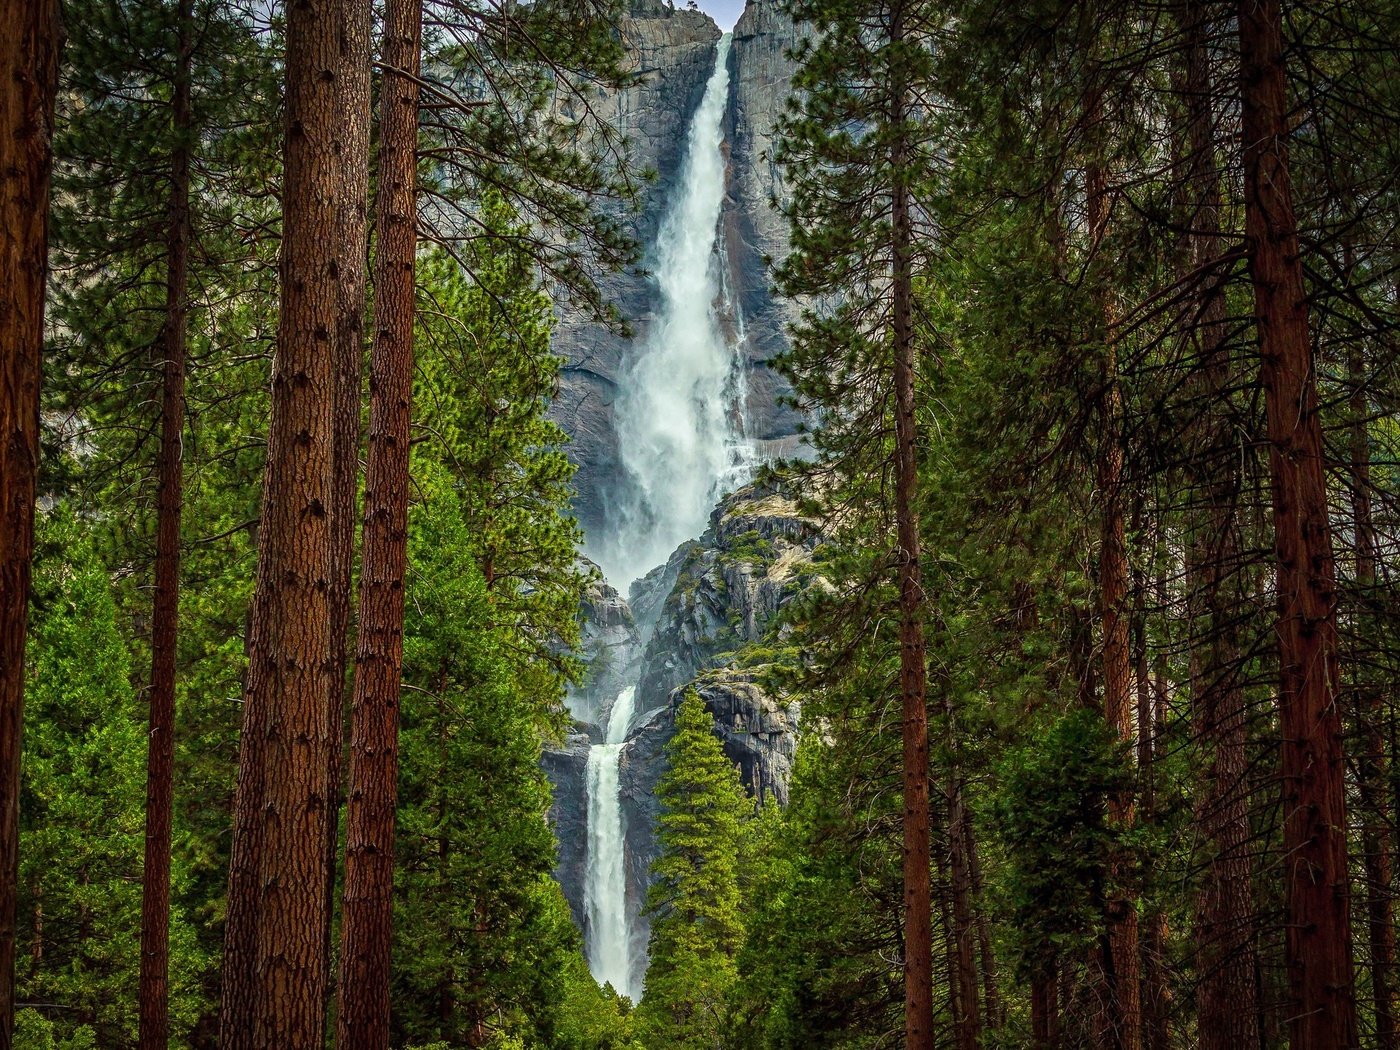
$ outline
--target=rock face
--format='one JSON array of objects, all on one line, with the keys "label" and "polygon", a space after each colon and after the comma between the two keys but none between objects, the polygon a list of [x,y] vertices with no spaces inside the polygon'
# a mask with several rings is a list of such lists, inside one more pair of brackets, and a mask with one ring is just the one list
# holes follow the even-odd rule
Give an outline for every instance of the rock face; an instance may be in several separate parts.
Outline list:
[{"label": "rock face", "polygon": [[[782,258],[786,251],[785,222],[770,201],[784,197],[777,170],[767,152],[787,93],[793,65],[782,54],[798,37],[773,0],[751,0],[735,31],[730,57],[730,96],[724,125],[731,159],[722,218],[723,271],[727,293],[722,324],[745,336],[744,351],[750,363],[746,417],[750,435],[763,453],[786,453],[796,448],[797,416],[778,402],[787,387],[767,362],[786,346],[784,326],[790,315],[771,296],[764,257]],[[596,105],[600,115],[615,122],[630,139],[630,155],[638,168],[656,171],[657,180],[645,189],[634,230],[646,253],[651,251],[681,171],[689,126],[713,68],[720,31],[702,12],[672,8],[662,0],[635,0],[620,28],[642,82],[619,92],[604,93]],[[605,492],[621,469],[612,412],[618,384],[646,339],[655,294],[648,276],[628,272],[602,278],[603,292],[633,324],[633,338],[619,337],[563,308],[554,345],[566,360],[551,414],[571,437],[570,454],[577,465],[575,510],[586,532],[595,534],[610,527]],[[654,260],[644,255],[643,268],[654,269]]]},{"label": "rock face", "polygon": [[[588,651],[603,662],[601,671],[569,700],[575,713],[590,712],[595,723],[625,683],[637,683],[637,715],[619,766],[619,782],[627,840],[627,898],[637,910],[646,895],[651,865],[657,854],[654,831],[658,810],[654,789],[665,768],[664,747],[674,732],[674,714],[688,688],[694,688],[715,719],[717,735],[753,798],[785,803],[800,714],[797,704],[764,690],[758,668],[738,669],[731,666],[738,649],[768,639],[776,615],[817,579],[812,556],[823,538],[815,522],[801,516],[792,500],[771,485],[753,484],[725,499],[715,510],[705,535],[680,547],[669,562],[632,587],[631,606],[604,583],[595,588],[583,610]],[[555,788],[552,819],[560,844],[558,876],[581,928],[587,843],[587,802],[584,775],[591,729],[581,723],[563,748],[546,753],[544,766]],[[644,946],[645,927],[635,933]]]},{"label": "rock face", "polygon": [[[555,789],[551,820],[561,845],[557,873],[578,925],[584,929],[588,839],[587,754],[620,691],[635,685],[636,715],[619,763],[619,786],[625,838],[628,913],[638,916],[655,856],[656,784],[664,769],[664,747],[674,732],[674,711],[692,686],[716,719],[716,733],[753,797],[785,802],[799,719],[798,705],[764,690],[758,669],[733,667],[738,650],[764,641],[777,614],[814,579],[812,553],[823,537],[776,488],[753,484],[720,502],[704,535],[678,548],[666,563],[634,583],[626,600],[606,582],[592,588],[581,611],[588,680],[567,698],[575,729],[562,746],[547,752],[542,763]],[[769,364],[784,348],[792,308],[771,295],[768,262],[787,252],[786,225],[778,206],[786,194],[771,153],[794,67],[785,54],[801,37],[773,0],[749,0],[729,50],[730,91],[723,122],[728,160],[718,242],[719,319],[747,360],[745,434],[762,458],[797,451],[798,417],[780,402],[788,387]],[[650,252],[679,180],[689,127],[714,67],[719,30],[706,14],[672,8],[665,0],[635,0],[620,29],[642,79],[627,90],[599,95],[595,108],[628,136],[636,165],[656,171],[636,218],[635,235]],[[620,383],[645,344],[656,292],[649,277],[623,273],[603,279],[603,292],[635,326],[632,340],[616,336],[562,308],[554,345],[566,360],[551,414],[571,438],[570,453],[578,467],[575,512],[588,535],[610,530],[606,492],[621,469],[612,408]],[[645,950],[645,923],[633,926],[634,957]]]},{"label": "rock face", "polygon": [[796,64],[787,56],[804,35],[781,10],[777,0],[750,0],[733,31],[731,54],[731,92],[725,122],[726,139],[730,147],[729,188],[721,218],[730,293],[743,326],[750,363],[748,415],[754,438],[772,454],[787,454],[796,448],[797,415],[778,401],[788,388],[784,381],[767,363],[787,347],[786,326],[797,318],[790,303],[772,296],[769,260],[780,263],[788,251],[787,222],[781,211],[789,196],[773,154],[777,124],[785,109]]}]

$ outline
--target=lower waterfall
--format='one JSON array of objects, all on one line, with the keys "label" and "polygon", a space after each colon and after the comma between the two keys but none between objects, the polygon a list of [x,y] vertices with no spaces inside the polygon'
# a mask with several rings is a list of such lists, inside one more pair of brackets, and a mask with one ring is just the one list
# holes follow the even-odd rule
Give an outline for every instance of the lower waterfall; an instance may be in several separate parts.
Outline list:
[{"label": "lower waterfall", "polygon": [[[658,308],[632,365],[621,376],[613,411],[624,470],[608,495],[617,525],[605,536],[589,536],[588,552],[620,590],[663,563],[681,542],[700,536],[720,495],[749,481],[756,463],[745,424],[747,367],[742,320],[725,281],[719,223],[727,180],[723,122],[728,100],[730,35],[720,38],[714,68],[690,125],[683,168],[653,249]],[[620,796],[620,765],[639,702],[660,703],[665,697],[638,697],[639,666],[607,711],[602,743],[591,745],[586,762],[587,822],[584,900],[586,954],[594,978],[636,1001],[640,998],[647,964],[638,917],[643,902],[628,898],[628,846]],[[729,318],[729,336],[719,312]]]},{"label": "lower waterfall", "polygon": [[627,686],[616,698],[607,717],[604,743],[592,745],[587,758],[586,775],[588,826],[588,863],[585,892],[589,967],[599,983],[611,983],[616,991],[637,1000],[641,995],[632,987],[630,935],[626,896],[625,838],[620,796],[619,767],[635,708],[635,686]]}]

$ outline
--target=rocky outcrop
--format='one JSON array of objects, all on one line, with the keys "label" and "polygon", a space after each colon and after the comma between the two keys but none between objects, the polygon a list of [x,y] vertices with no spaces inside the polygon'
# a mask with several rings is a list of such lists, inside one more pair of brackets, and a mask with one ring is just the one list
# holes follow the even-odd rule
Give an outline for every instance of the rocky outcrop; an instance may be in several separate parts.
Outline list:
[{"label": "rocky outcrop", "polygon": [[586,788],[586,764],[591,741],[588,732],[576,732],[569,735],[563,747],[546,748],[542,756],[542,767],[551,784],[552,797],[549,821],[558,842],[556,877],[563,889],[576,924],[581,931],[585,924],[584,897],[586,873],[588,830],[588,804]]},{"label": "rocky outcrop", "polygon": [[800,516],[795,503],[772,486],[752,485],[728,497],[714,510],[708,531],[695,543],[682,546],[667,565],[674,568],[674,582],[645,645],[638,696],[641,711],[664,705],[674,689],[694,679],[703,670],[719,666],[745,644],[761,642],[773,617],[801,588],[811,572],[811,553],[821,538],[816,523]]},{"label": "rocky outcrop", "polygon": [[[602,581],[590,591],[582,611],[585,652],[595,661],[593,674],[570,698],[571,709],[595,723],[603,719],[618,690],[637,682],[637,715],[619,764],[619,780],[626,831],[628,900],[636,907],[644,900],[655,856],[656,785],[665,768],[664,748],[674,732],[674,713],[688,689],[694,688],[715,719],[716,733],[751,796],[785,804],[800,715],[797,703],[765,690],[760,667],[734,667],[738,650],[770,640],[778,613],[819,578],[812,558],[823,537],[817,522],[803,516],[790,496],[773,483],[755,483],[729,496],[714,510],[706,534],[679,549],[666,564],[633,585],[630,604]],[[581,722],[564,747],[546,752],[543,765],[555,789],[551,819],[561,846],[557,873],[580,927],[583,923],[587,828],[586,766],[588,743],[599,731]]]},{"label": "rocky outcrop", "polygon": [[[602,714],[621,689],[635,680],[635,668],[642,651],[642,636],[628,602],[599,574],[585,595],[580,611],[581,644],[580,652],[587,666],[587,673],[582,683],[569,691],[565,701],[570,714],[580,726],[597,726]],[[587,559],[580,559],[587,568],[597,571],[597,566]]]},{"label": "rocky outcrop", "polygon": [[[782,259],[787,249],[785,221],[772,202],[786,196],[771,151],[775,126],[788,93],[793,66],[784,53],[799,37],[775,0],[751,0],[735,29],[730,55],[730,95],[724,123],[730,158],[727,190],[721,217],[725,305],[721,322],[730,332],[743,332],[743,350],[748,360],[746,423],[749,436],[762,456],[787,455],[798,448],[796,412],[781,402],[788,385],[768,364],[786,345],[785,327],[791,311],[772,296],[766,258]],[[657,179],[644,189],[632,231],[644,248],[643,269],[654,269],[651,251],[681,171],[689,126],[713,68],[720,31],[702,12],[673,8],[661,0],[635,0],[620,28],[641,81],[625,90],[601,94],[595,107],[599,116],[616,124],[629,139],[629,156],[637,168],[656,171]],[[644,273],[620,273],[602,277],[604,297],[634,324],[631,340],[615,334],[562,306],[554,347],[566,360],[550,413],[570,436],[570,454],[577,466],[575,511],[586,533],[596,535],[610,528],[605,490],[621,469],[612,412],[618,383],[646,338],[656,293]]]}]

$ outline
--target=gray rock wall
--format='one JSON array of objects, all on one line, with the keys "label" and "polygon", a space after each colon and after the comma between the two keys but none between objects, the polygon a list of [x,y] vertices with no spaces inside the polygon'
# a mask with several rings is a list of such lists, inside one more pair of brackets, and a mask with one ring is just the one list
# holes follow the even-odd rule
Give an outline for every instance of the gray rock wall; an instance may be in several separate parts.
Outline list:
[{"label": "gray rock wall", "polygon": [[[727,279],[736,314],[721,320],[733,332],[742,322],[751,369],[747,413],[751,433],[765,451],[782,455],[797,449],[797,415],[779,402],[788,387],[767,363],[786,346],[785,326],[792,314],[770,292],[766,258],[782,259],[787,249],[784,220],[773,204],[785,194],[770,153],[774,128],[788,93],[793,64],[783,54],[799,37],[774,0],[752,0],[736,26],[730,54],[730,97],[724,125],[730,152],[729,183],[720,220]],[[713,68],[720,31],[704,13],[668,7],[662,0],[635,0],[621,28],[643,82],[624,91],[600,96],[598,113],[616,123],[630,139],[632,161],[657,173],[657,180],[645,189],[634,231],[649,252],[680,174],[689,125]],[[635,273],[607,275],[601,281],[607,298],[634,324],[634,338],[622,338],[564,308],[554,342],[566,362],[551,413],[571,437],[570,453],[578,467],[576,513],[588,533],[610,527],[603,493],[621,468],[611,412],[618,381],[646,337],[654,295],[650,278]]]}]

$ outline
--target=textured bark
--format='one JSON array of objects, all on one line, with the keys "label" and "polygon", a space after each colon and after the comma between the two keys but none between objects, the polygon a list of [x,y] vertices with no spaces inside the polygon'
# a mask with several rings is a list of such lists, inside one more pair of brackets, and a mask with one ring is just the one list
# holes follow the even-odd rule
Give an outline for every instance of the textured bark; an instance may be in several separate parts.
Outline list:
[{"label": "textured bark", "polygon": [[[328,793],[333,809],[327,824],[327,899],[334,897],[345,728],[347,646],[352,618],[352,582],[355,548],[356,498],[358,494],[367,274],[367,233],[371,107],[371,13],[369,0],[344,0],[339,34],[338,113],[343,123],[340,134],[340,186],[338,227],[343,262],[340,310],[336,339],[333,475],[332,487],[331,677],[326,726],[331,743]],[[328,959],[331,951],[333,908],[326,909],[325,942]]]},{"label": "textured bark", "polygon": [[978,945],[979,960],[982,979],[986,1021],[988,1028],[994,1031],[1004,1023],[1004,1013],[1001,1000],[995,956],[991,941],[990,924],[984,906],[984,883],[972,820],[966,818],[963,822],[964,834],[964,847],[968,861]]},{"label": "textured bark", "polygon": [[328,774],[332,747],[326,717],[331,693],[331,512],[333,476],[336,338],[344,268],[338,224],[340,118],[336,85],[342,5],[336,0],[310,0],[287,8],[286,125],[280,277],[281,301],[249,656],[230,880],[220,1041],[224,1049],[278,1047],[282,1050],[320,1050],[324,1042],[326,970]]},{"label": "textured bark", "polygon": [[18,875],[20,758],[25,656],[39,447],[39,399],[44,321],[52,130],[60,38],[57,0],[2,0],[0,8],[0,162],[0,1050],[9,1050],[13,1037],[17,881]]},{"label": "textured bark", "polygon": [[387,1050],[389,1043],[392,899],[409,483],[410,405],[412,387],[416,236],[416,176],[421,18],[421,0],[388,0],[383,53],[386,72],[381,98],[381,141],[376,223],[379,236],[375,264],[376,320],[371,365],[371,398],[356,669],[351,715],[350,779],[347,810],[347,841],[338,1004],[337,1045],[344,1050]]},{"label": "textured bark", "polygon": [[1315,378],[1312,365],[1308,314],[1287,155],[1287,103],[1279,0],[1243,0],[1238,4],[1246,234],[1259,334],[1262,384],[1266,409],[1277,564],[1279,691],[1286,897],[1286,956],[1291,1000],[1289,1031],[1294,1049],[1356,1046],[1357,1028],[1351,965],[1343,751],[1339,710],[1335,576]]},{"label": "textured bark", "polygon": [[[1195,385],[1204,405],[1192,436],[1193,485],[1198,493],[1188,526],[1186,569],[1190,608],[1191,733],[1201,754],[1194,809],[1205,858],[1195,906],[1193,939],[1196,949],[1198,1030],[1202,1050],[1258,1047],[1251,871],[1249,857],[1246,699],[1238,677],[1242,658],[1236,607],[1244,596],[1227,585],[1237,576],[1240,557],[1238,456],[1227,415],[1230,378],[1222,275],[1213,272],[1199,287],[1189,337],[1196,358]],[[1222,255],[1220,175],[1215,161],[1214,96],[1206,45],[1212,5],[1186,0],[1177,6],[1185,43],[1181,92],[1185,121],[1187,226],[1191,231],[1181,267],[1186,272],[1204,273]]]},{"label": "textured bark", "polygon": [[[913,239],[909,188],[904,179],[908,166],[909,143],[903,126],[907,118],[906,87],[897,64],[891,88],[890,126],[895,132],[890,158],[892,176],[892,339],[895,430],[895,501],[900,599],[900,657],[903,724],[903,865],[905,941],[905,1050],[933,1050],[929,795],[929,751],[926,700],[926,680],[920,538],[917,511],[917,431],[914,396],[915,354],[913,323],[912,255]],[[897,49],[904,39],[904,6],[897,3],[891,11],[890,44]]]},{"label": "textured bark", "polygon": [[[1100,544],[1098,569],[1099,609],[1102,627],[1103,709],[1106,722],[1119,739],[1130,744],[1134,739],[1128,597],[1130,576],[1125,535],[1123,480],[1122,399],[1114,338],[1115,319],[1112,301],[1106,290],[1101,291],[1102,324],[1106,343],[1101,435],[1096,468],[1097,492],[1100,511]],[[1120,886],[1105,903],[1110,959],[1105,960],[1108,1002],[1107,1021],[1112,1045],[1128,1050],[1140,1050],[1142,1039],[1142,1026],[1137,912],[1129,895]],[[1101,246],[1108,230],[1110,215],[1106,170],[1096,161],[1086,171],[1089,229],[1095,249]],[[1135,801],[1129,789],[1111,795],[1108,806],[1110,822],[1128,829],[1135,823]],[[1125,874],[1121,859],[1114,861],[1113,882],[1121,884]],[[1090,120],[1095,127],[1101,123],[1098,104],[1089,106]]]},{"label": "textured bark", "polygon": [[[1397,1044],[1396,1017],[1396,930],[1391,894],[1393,867],[1389,830],[1393,822],[1388,790],[1389,767],[1383,735],[1383,692],[1377,683],[1366,681],[1360,658],[1353,660],[1355,683],[1354,705],[1362,742],[1357,768],[1362,834],[1362,867],[1365,877],[1368,953],[1377,1050],[1394,1050]],[[1354,344],[1348,355],[1348,377],[1352,390],[1350,402],[1350,483],[1354,542],[1355,582],[1363,607],[1369,610],[1362,623],[1371,621],[1369,609],[1376,580],[1377,554],[1371,496],[1369,418],[1364,362],[1360,347]]]},{"label": "textured bark", "polygon": [[171,110],[174,144],[171,152],[169,218],[166,248],[166,313],[161,344],[164,356],[161,413],[161,440],[158,456],[157,523],[152,616],[152,656],[150,688],[139,990],[139,1043],[143,1050],[164,1050],[169,1040],[168,979],[175,700],[179,605],[187,331],[188,264],[190,240],[190,151],[192,138],[191,67],[194,42],[193,0],[181,0],[177,16],[176,67],[172,85]]},{"label": "textured bark", "polygon": [[1056,1030],[1057,1000],[1057,977],[1053,968],[1046,973],[1031,979],[1030,1000],[1032,1043],[1033,1050],[1052,1050],[1058,1046],[1058,1034]]},{"label": "textured bark", "polygon": [[[949,886],[951,893],[951,946],[952,962],[955,969],[953,985],[958,1000],[956,1038],[960,1050],[974,1050],[981,1042],[981,1019],[978,995],[977,949],[975,921],[973,912],[971,872],[967,849],[970,831],[957,760],[951,760],[952,767],[944,790],[948,816],[947,835],[949,847]],[[957,745],[951,705],[945,698],[946,745],[951,756]]]}]

